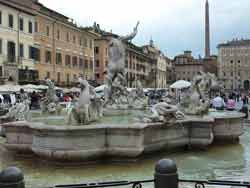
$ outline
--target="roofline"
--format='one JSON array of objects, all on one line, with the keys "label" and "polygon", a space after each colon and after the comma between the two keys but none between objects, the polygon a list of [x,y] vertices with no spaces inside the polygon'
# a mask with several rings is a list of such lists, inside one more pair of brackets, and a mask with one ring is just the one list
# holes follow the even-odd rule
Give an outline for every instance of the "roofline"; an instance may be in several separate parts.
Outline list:
[{"label": "roofline", "polygon": [[[16,6],[14,5],[17,4],[16,2],[15,4],[13,4],[15,3],[11,1],[5,2],[7,1],[0,0],[0,4],[2,4],[6,6],[10,7],[19,11],[21,11],[32,16],[35,16],[36,15],[33,9],[31,9],[32,11],[31,10],[30,12],[30,7],[25,6],[19,3],[18,4],[19,7]],[[25,10],[28,8],[29,10]],[[19,8],[21,7],[22,7],[23,8]]]}]

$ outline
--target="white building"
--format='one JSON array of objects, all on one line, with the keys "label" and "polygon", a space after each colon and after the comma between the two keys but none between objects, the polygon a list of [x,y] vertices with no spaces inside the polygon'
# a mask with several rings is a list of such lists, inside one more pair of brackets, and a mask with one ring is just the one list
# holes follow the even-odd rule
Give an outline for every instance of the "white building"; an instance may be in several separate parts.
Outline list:
[{"label": "white building", "polygon": [[250,88],[250,40],[238,40],[234,40],[226,43],[220,44],[218,46],[218,69],[219,73],[218,76],[220,80],[224,82],[224,88],[228,90],[237,89],[242,89],[249,90]]},{"label": "white building", "polygon": [[35,28],[35,17],[31,9],[27,11],[21,8],[23,7],[15,2],[13,5],[11,1],[0,1],[0,72],[1,76],[7,78],[11,77],[17,81],[18,79],[18,69],[34,69],[34,63],[31,56],[32,56],[31,48],[34,44],[34,32],[36,32],[37,28]]}]

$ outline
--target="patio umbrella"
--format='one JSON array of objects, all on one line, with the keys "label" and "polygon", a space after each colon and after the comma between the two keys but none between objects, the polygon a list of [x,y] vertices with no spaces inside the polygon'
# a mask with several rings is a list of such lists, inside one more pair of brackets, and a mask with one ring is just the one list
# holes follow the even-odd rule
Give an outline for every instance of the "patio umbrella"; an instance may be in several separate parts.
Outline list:
[{"label": "patio umbrella", "polygon": [[177,81],[169,87],[172,89],[180,89],[187,88],[191,86],[191,83],[187,81],[183,80],[179,80]]},{"label": "patio umbrella", "polygon": [[106,88],[108,87],[106,85],[102,85],[95,88],[96,93],[97,92],[104,91],[105,87]]}]

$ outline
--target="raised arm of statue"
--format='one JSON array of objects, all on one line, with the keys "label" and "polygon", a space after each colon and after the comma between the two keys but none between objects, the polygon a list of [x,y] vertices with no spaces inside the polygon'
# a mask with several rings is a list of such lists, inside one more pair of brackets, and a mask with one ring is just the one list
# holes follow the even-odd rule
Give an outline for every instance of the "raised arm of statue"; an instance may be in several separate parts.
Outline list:
[{"label": "raised arm of statue", "polygon": [[136,36],[138,31],[138,27],[140,22],[138,21],[136,26],[133,31],[134,32],[126,36],[122,36],[121,35],[120,40],[125,41],[130,41]]}]

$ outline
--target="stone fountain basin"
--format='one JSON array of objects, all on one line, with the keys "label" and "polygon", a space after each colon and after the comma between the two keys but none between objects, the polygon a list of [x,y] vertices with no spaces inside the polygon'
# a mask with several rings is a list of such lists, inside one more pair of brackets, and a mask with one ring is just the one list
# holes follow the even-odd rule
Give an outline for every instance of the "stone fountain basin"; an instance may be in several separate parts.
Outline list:
[{"label": "stone fountain basin", "polygon": [[133,123],[125,125],[123,124],[100,124],[84,126],[77,126],[47,125],[43,123],[27,122],[14,122],[1,125],[6,129],[6,136],[7,140],[5,146],[10,150],[17,152],[28,153],[32,153],[48,160],[65,161],[85,161],[101,159],[111,159],[116,158],[120,159],[127,158],[136,158],[143,155],[159,151],[170,151],[175,148],[187,147],[192,147],[205,148],[217,140],[222,140],[226,142],[230,142],[238,139],[243,133],[243,121],[244,114],[236,112],[232,114],[228,113],[220,114],[212,113],[207,116],[202,117],[196,116],[190,116],[183,120],[168,124],[164,123]]}]

